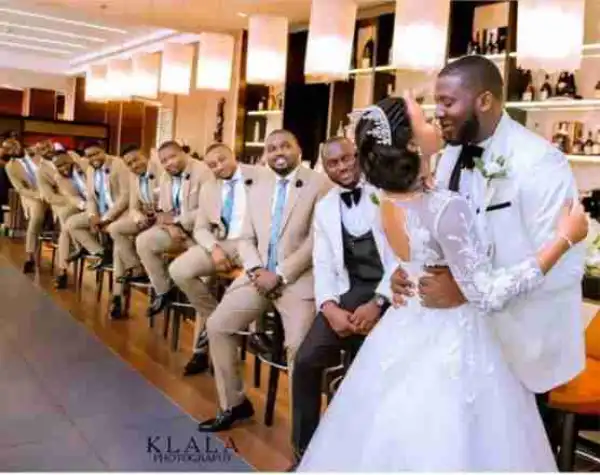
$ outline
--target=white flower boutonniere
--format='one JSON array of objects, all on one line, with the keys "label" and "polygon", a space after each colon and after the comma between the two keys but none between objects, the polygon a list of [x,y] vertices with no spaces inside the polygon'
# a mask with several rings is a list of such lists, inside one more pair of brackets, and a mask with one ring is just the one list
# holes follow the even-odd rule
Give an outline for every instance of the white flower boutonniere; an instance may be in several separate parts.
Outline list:
[{"label": "white flower boutonniere", "polygon": [[493,157],[488,163],[484,162],[482,158],[474,158],[475,166],[480,172],[483,177],[486,181],[486,191],[485,202],[486,208],[490,203],[496,188],[490,183],[494,180],[507,178],[509,171],[508,159],[501,155]]}]

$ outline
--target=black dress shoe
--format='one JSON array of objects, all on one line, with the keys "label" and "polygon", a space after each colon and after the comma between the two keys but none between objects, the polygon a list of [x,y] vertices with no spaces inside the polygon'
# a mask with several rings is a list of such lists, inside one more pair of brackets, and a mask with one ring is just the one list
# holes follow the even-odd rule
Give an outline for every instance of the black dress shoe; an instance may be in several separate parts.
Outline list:
[{"label": "black dress shoe", "polygon": [[57,275],[54,281],[54,288],[58,290],[62,290],[67,288],[68,284],[68,276],[65,272],[61,274]]},{"label": "black dress shoe", "polygon": [[28,274],[35,273],[35,263],[33,260],[29,260],[25,262],[23,266],[23,272],[24,274]]},{"label": "black dress shoe", "polygon": [[97,261],[93,263],[88,266],[88,270],[96,271],[104,267],[106,267],[112,264],[111,254],[106,252],[103,252],[102,254],[94,256],[94,257],[98,257]]},{"label": "black dress shoe", "polygon": [[131,276],[124,279],[123,283],[136,284],[146,284],[150,283],[149,277],[144,274],[140,274],[142,275]]},{"label": "black dress shoe", "polygon": [[164,310],[167,305],[171,300],[175,292],[174,287],[167,292],[163,294],[157,295],[154,297],[147,311],[147,316],[150,317],[155,315],[159,313]]},{"label": "black dress shoe", "polygon": [[122,307],[122,300],[121,296],[113,296],[109,312],[111,318],[116,320],[125,318]]},{"label": "black dress shoe", "polygon": [[208,348],[208,336],[206,330],[202,331],[204,332],[201,332],[195,345],[196,350],[200,350],[206,348]]},{"label": "black dress shoe", "polygon": [[74,262],[88,255],[89,253],[84,249],[82,248],[70,254],[67,258],[67,262],[70,263]]},{"label": "black dress shoe", "polygon": [[205,372],[209,366],[208,353],[195,353],[187,364],[184,369],[184,376],[190,376],[198,374]]},{"label": "black dress shoe", "polygon": [[254,410],[252,405],[248,399],[245,399],[242,403],[227,410],[221,412],[217,414],[216,418],[208,420],[199,424],[198,429],[199,432],[220,432],[229,429],[235,422],[251,418],[254,414]]}]

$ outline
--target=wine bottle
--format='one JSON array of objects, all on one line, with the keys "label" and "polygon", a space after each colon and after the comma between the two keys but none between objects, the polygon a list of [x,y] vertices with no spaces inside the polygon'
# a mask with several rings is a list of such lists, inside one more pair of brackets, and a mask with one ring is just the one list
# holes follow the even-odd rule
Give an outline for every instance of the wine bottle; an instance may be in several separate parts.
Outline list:
[{"label": "wine bottle", "polygon": [[555,89],[555,95],[559,97],[563,97],[567,95],[568,95],[568,74],[566,71],[562,71],[559,75]]},{"label": "wine bottle", "polygon": [[594,96],[596,99],[600,99],[600,81],[598,81],[595,87]]},{"label": "wine bottle", "polygon": [[574,73],[569,73],[567,82],[568,88],[568,95],[571,97],[576,98],[577,94],[577,89],[576,84],[575,77]]},{"label": "wine bottle", "polygon": [[548,74],[545,75],[545,80],[543,84],[540,89],[539,99],[543,101],[546,100],[552,96],[552,88],[550,84],[550,78]]},{"label": "wine bottle", "polygon": [[588,133],[588,137],[584,144],[583,153],[586,155],[592,155],[593,153],[594,142],[593,139],[592,132],[591,129]]},{"label": "wine bottle", "polygon": [[496,45],[494,39],[494,32],[490,30],[488,37],[488,42],[486,50],[486,54],[492,55],[491,54],[496,54]]},{"label": "wine bottle", "polygon": [[592,154],[595,155],[600,155],[600,126],[597,130],[594,143],[593,145],[593,149]]},{"label": "wine bottle", "polygon": [[361,68],[371,68],[372,64],[374,49],[374,43],[372,38],[369,38],[365,45],[363,49],[362,61]]},{"label": "wine bottle", "polygon": [[582,131],[579,131],[578,134],[573,143],[573,144],[571,152],[573,154],[579,155],[577,154],[583,154],[584,152],[585,143],[584,143],[582,135]]},{"label": "wine bottle", "polygon": [[507,39],[506,35],[502,34],[499,37],[497,44],[498,53],[503,54],[506,52],[506,45]]},{"label": "wine bottle", "polygon": [[260,125],[259,121],[256,121],[254,127],[254,132],[253,141],[257,143],[260,142]]},{"label": "wine bottle", "polygon": [[534,100],[535,90],[533,86],[533,83],[531,70],[527,70],[525,73],[527,84],[525,90],[522,95],[522,101],[526,101],[529,102]]}]

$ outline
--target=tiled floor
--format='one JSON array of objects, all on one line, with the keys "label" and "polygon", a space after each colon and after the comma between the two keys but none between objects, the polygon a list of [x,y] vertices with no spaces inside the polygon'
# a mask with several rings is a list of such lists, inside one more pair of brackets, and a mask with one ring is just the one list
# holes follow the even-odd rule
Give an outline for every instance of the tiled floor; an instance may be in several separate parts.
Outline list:
[{"label": "tiled floor", "polygon": [[253,470],[230,448],[226,448],[218,438],[196,433],[196,423],[135,371],[108,349],[17,270],[0,258],[0,471],[106,471],[246,471]]}]

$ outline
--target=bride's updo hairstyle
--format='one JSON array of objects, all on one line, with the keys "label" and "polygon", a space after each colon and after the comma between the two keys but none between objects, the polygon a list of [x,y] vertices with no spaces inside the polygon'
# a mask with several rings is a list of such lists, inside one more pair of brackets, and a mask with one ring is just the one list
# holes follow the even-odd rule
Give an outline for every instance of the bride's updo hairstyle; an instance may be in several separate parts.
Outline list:
[{"label": "bride's updo hairstyle", "polygon": [[409,117],[405,101],[401,98],[386,98],[362,111],[357,123],[355,131],[355,140],[362,170],[367,180],[373,185],[385,191],[396,192],[406,192],[415,187],[420,171],[420,156],[417,148],[412,140],[412,131]]}]

